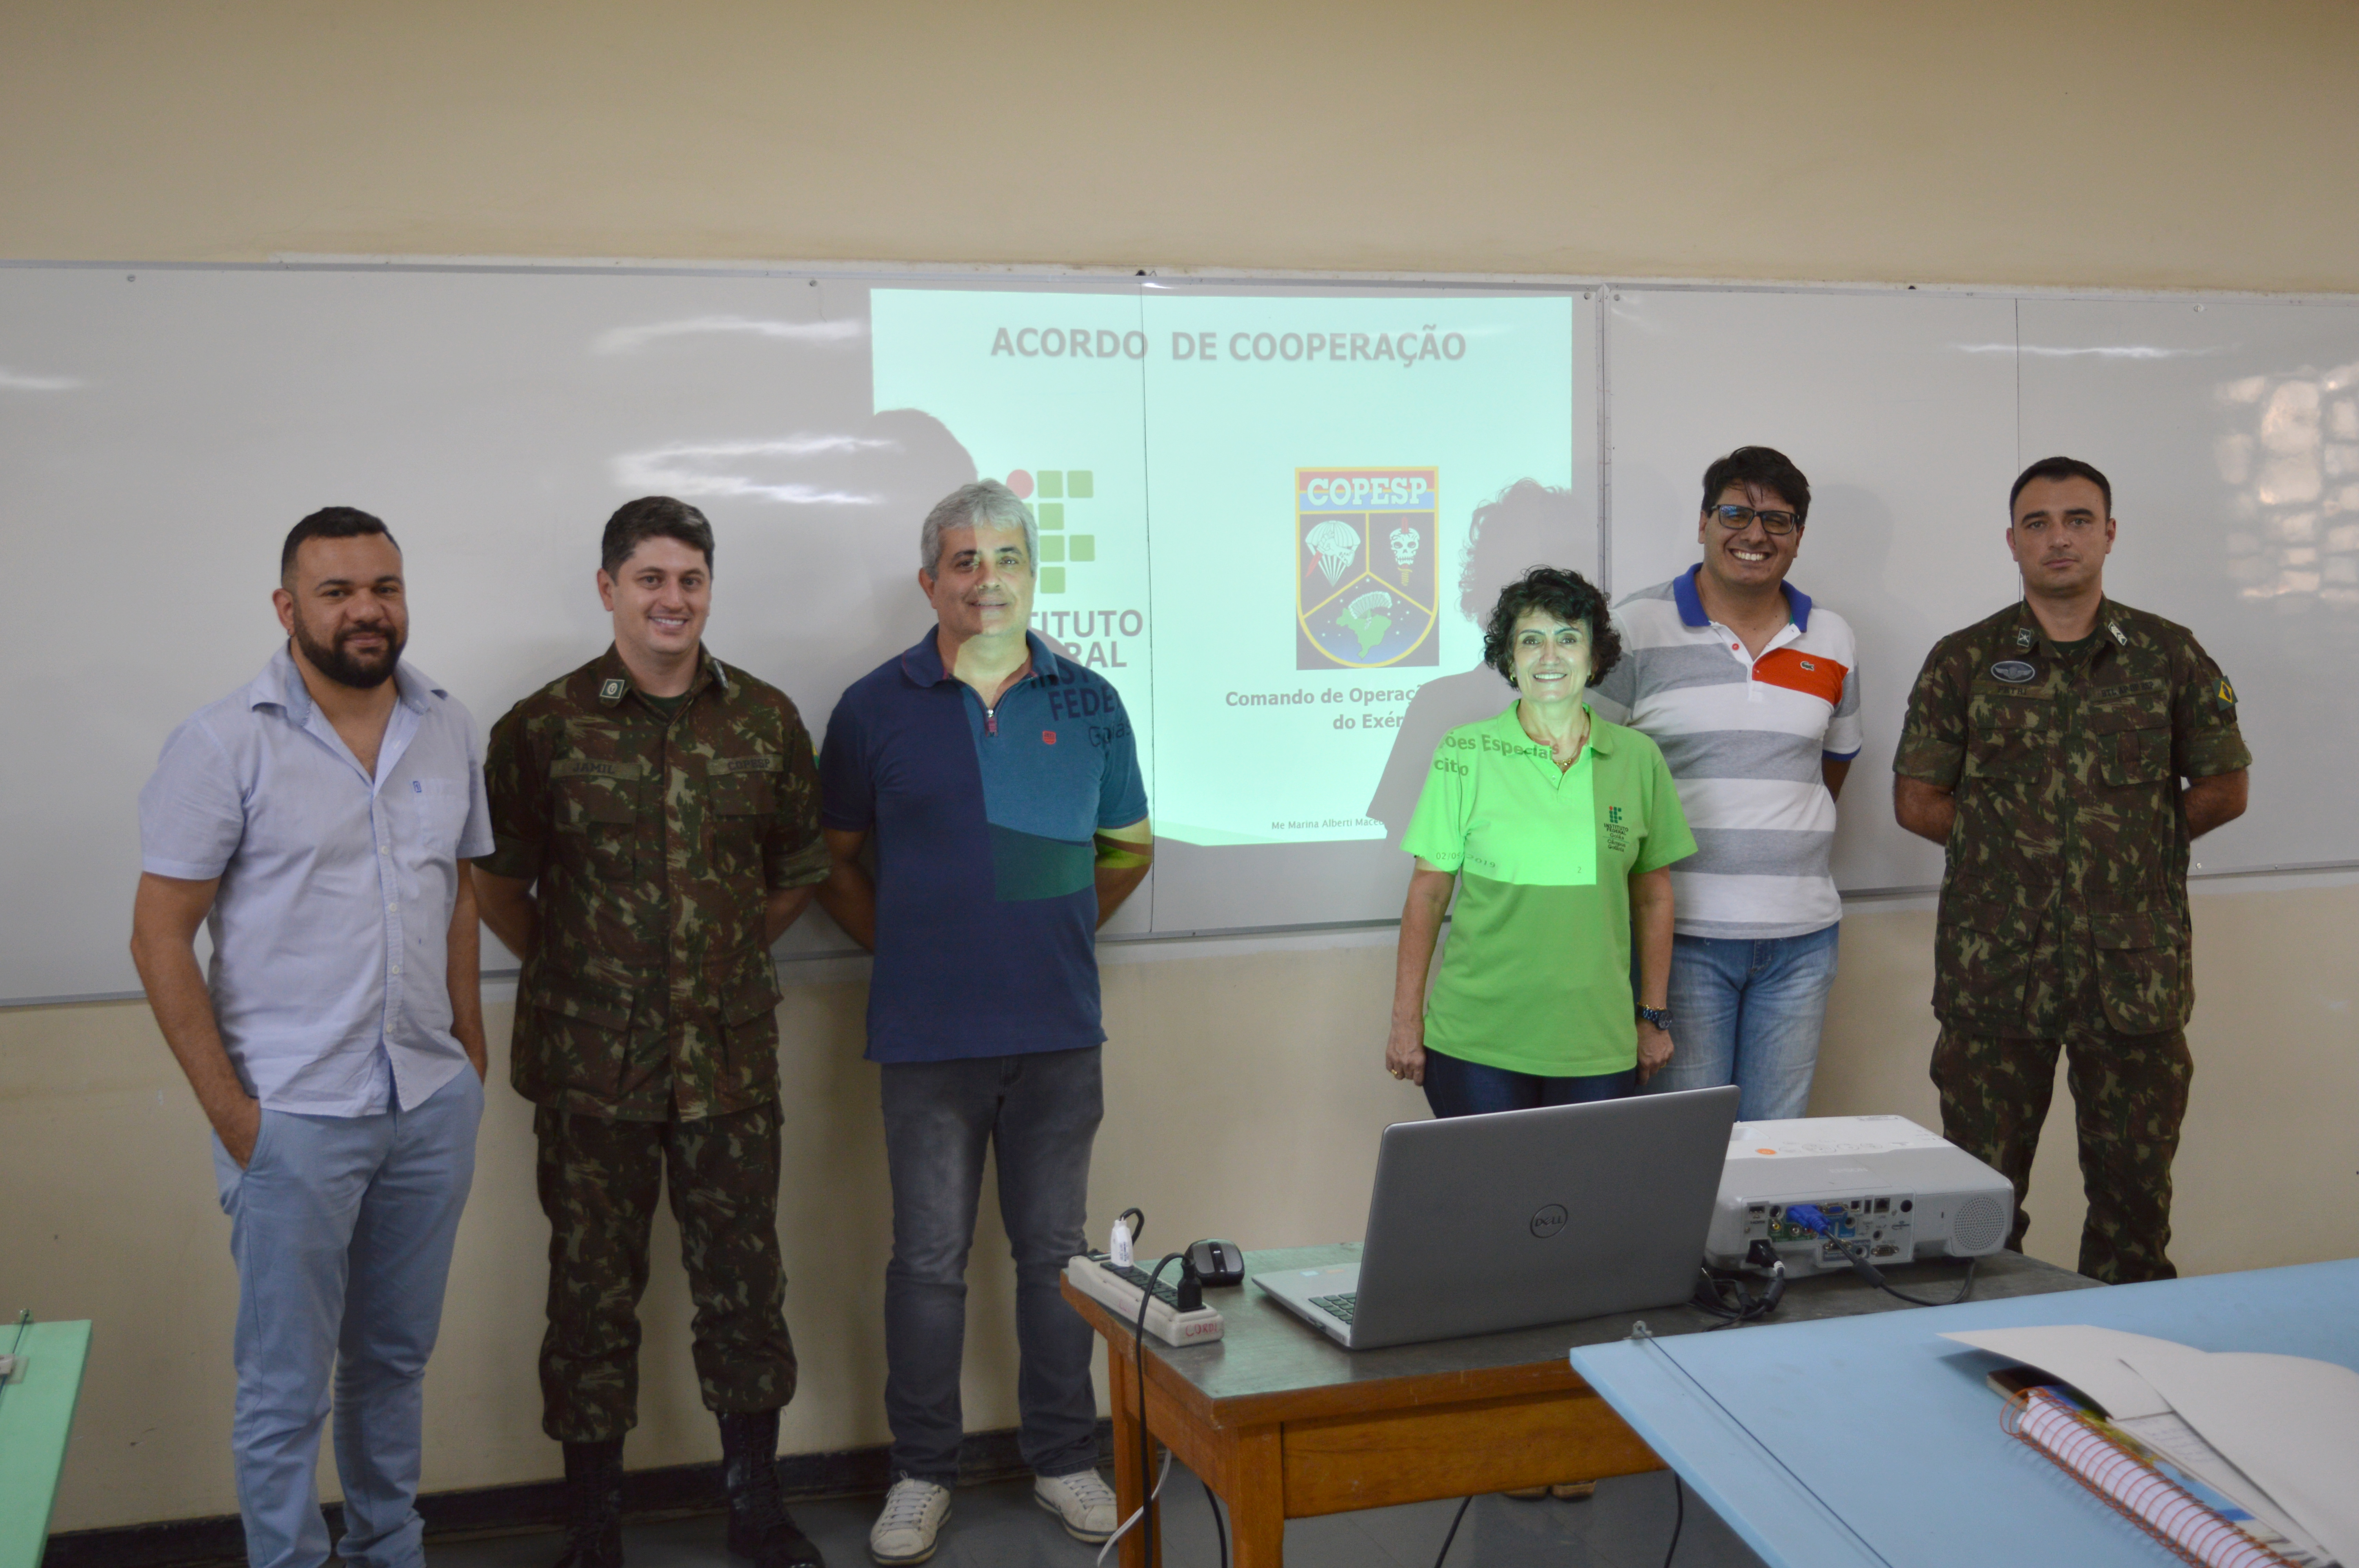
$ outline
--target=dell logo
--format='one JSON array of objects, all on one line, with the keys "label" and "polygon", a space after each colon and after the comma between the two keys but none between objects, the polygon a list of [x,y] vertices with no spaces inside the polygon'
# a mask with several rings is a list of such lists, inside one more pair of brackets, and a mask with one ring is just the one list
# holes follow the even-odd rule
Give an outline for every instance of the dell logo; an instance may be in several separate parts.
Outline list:
[{"label": "dell logo", "polygon": [[1543,1239],[1550,1238],[1563,1229],[1569,1221],[1569,1213],[1562,1205],[1550,1204],[1541,1207],[1531,1217],[1528,1227],[1535,1237]]}]

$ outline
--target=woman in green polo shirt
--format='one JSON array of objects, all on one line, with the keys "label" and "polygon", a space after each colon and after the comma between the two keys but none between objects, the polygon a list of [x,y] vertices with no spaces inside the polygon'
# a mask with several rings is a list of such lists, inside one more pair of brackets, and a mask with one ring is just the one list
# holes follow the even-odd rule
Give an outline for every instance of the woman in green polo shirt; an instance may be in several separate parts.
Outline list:
[{"label": "woman in green polo shirt", "polygon": [[[1621,651],[1603,595],[1575,573],[1537,567],[1503,590],[1486,626],[1485,660],[1517,687],[1517,699],[1494,719],[1451,730],[1440,744],[1403,845],[1416,861],[1403,914],[1386,1066],[1396,1078],[1421,1084],[1437,1117],[1619,1098],[1658,1069],[1672,1052],[1665,1008],[1672,935],[1672,896],[1668,866],[1696,849],[1661,752],[1645,734],[1593,717],[1582,695],[1611,670]],[[1426,978],[1455,883],[1457,902],[1451,939],[1429,1001]]]}]

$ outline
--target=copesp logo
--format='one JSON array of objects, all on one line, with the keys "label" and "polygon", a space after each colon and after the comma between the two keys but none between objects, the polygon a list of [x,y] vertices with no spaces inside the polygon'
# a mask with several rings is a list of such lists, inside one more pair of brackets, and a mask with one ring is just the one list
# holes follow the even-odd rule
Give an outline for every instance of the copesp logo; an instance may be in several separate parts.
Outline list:
[{"label": "copesp logo", "polygon": [[[1039,557],[1037,591],[1043,595],[1066,593],[1068,563],[1094,563],[1096,535],[1069,527],[1068,505],[1095,500],[1093,470],[1031,470],[1018,469],[1009,472],[1005,481],[1016,497],[1032,504],[1038,530]],[[1083,524],[1088,519],[1078,514],[1069,521]]]},{"label": "copesp logo", "polygon": [[1294,515],[1298,670],[1437,665],[1438,470],[1433,468],[1303,468],[1296,470]]}]

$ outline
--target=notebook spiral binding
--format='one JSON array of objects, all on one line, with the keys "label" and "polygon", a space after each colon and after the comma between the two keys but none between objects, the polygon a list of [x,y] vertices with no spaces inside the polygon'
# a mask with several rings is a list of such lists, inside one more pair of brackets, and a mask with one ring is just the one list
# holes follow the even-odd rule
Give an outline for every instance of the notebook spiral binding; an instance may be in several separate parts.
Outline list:
[{"label": "notebook spiral binding", "polygon": [[2300,1568],[2295,1561],[2261,1543],[2165,1476],[2082,1411],[2040,1387],[2007,1398],[2001,1417],[2003,1429],[2050,1461],[2104,1503],[2193,1568]]}]

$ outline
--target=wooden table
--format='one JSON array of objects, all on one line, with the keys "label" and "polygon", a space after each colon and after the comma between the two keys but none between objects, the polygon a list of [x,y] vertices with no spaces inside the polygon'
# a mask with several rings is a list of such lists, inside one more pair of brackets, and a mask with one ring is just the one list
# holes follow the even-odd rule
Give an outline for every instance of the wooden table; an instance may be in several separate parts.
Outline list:
[{"label": "wooden table", "polygon": [[[1138,1508],[1141,1444],[1160,1442],[1222,1498],[1229,1511],[1235,1568],[1277,1568],[1282,1561],[1285,1519],[1660,1469],[1664,1465],[1569,1365],[1571,1347],[1623,1339],[1641,1318],[1657,1336],[1699,1332],[1717,1321],[1689,1306],[1651,1309],[1500,1334],[1363,1352],[1345,1352],[1248,1283],[1205,1293],[1226,1321],[1223,1340],[1177,1350],[1148,1336],[1143,1422],[1130,1323],[1066,1283],[1064,1297],[1107,1340],[1121,1517]],[[1824,1319],[1908,1308],[1844,1273],[1796,1281],[1774,1321]],[[2011,1252],[1982,1261],[1974,1299],[1996,1299],[2093,1285],[2081,1276]],[[1248,1271],[1305,1268],[1352,1260],[1359,1249],[1350,1244],[1249,1253]],[[1954,1292],[1963,1264],[1926,1263],[1898,1271],[1900,1288],[1939,1298]],[[1153,1568],[1158,1544],[1136,1529],[1121,1541],[1122,1568]]]}]

